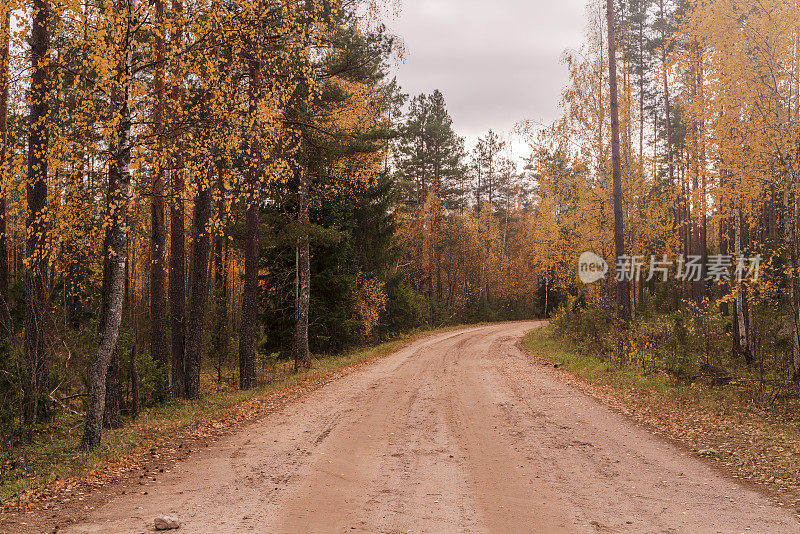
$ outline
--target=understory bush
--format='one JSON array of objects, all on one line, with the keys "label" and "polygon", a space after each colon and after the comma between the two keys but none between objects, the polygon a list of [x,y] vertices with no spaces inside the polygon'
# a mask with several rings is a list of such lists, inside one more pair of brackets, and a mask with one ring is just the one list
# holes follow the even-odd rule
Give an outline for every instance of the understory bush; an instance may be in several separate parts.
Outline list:
[{"label": "understory bush", "polygon": [[554,335],[573,342],[592,355],[604,361],[644,373],[662,372],[677,380],[689,383],[703,383],[716,387],[724,387],[759,405],[770,405],[781,399],[795,399],[798,387],[791,380],[791,344],[780,311],[774,305],[756,302],[750,311],[751,361],[735,353],[731,317],[712,304],[700,307],[687,302],[677,311],[643,307],[635,312],[634,317],[625,329],[615,316],[612,309],[592,308],[578,295],[563,301],[551,320]]}]

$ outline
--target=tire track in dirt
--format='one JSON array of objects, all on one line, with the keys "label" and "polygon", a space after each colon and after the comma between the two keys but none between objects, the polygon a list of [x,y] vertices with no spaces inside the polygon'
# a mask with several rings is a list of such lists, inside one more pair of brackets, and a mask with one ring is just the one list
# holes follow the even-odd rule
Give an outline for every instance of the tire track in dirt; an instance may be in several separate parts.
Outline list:
[{"label": "tire track in dirt", "polygon": [[177,515],[183,522],[181,533],[236,532],[688,532],[799,532],[794,514],[714,470],[701,461],[556,378],[549,369],[533,362],[514,345],[537,323],[521,322],[477,327],[433,335],[328,384],[187,459],[148,487],[148,494],[121,495],[88,514],[88,521],[58,531],[70,533],[147,533],[156,515]]}]

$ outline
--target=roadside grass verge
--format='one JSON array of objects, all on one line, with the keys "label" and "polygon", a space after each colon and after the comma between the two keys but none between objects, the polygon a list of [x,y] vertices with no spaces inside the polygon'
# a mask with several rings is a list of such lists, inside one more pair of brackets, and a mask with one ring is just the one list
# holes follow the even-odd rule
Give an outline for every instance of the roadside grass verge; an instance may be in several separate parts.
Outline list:
[{"label": "roadside grass verge", "polygon": [[742,397],[734,385],[711,385],[701,380],[680,380],[664,372],[645,372],[599,358],[573,342],[557,338],[551,326],[530,331],[523,339],[523,347],[535,356],[560,365],[568,373],[562,373],[563,378],[602,402],[647,425],[655,431],[684,443],[701,456],[715,460],[725,467],[736,477],[764,486],[778,494],[783,504],[800,505],[800,418],[794,406],[778,405],[768,408],[760,407]]},{"label": "roadside grass verge", "polygon": [[222,433],[238,424],[279,408],[306,390],[313,389],[364,364],[393,352],[424,336],[461,327],[447,327],[414,332],[375,346],[357,349],[340,354],[313,357],[313,369],[297,373],[292,372],[290,362],[282,362],[271,369],[269,379],[257,388],[241,392],[234,384],[214,381],[212,369],[203,373],[201,399],[191,401],[176,399],[162,405],[144,410],[136,420],[125,420],[122,428],[104,431],[101,445],[91,452],[79,449],[83,420],[82,415],[62,414],[39,429],[31,443],[2,452],[0,468],[0,512],[22,511],[34,507],[36,502],[55,496],[66,490],[81,486],[94,487],[105,485],[118,474],[136,467],[146,455],[167,458],[174,456],[174,449],[162,450],[167,445],[184,439],[203,438]]}]

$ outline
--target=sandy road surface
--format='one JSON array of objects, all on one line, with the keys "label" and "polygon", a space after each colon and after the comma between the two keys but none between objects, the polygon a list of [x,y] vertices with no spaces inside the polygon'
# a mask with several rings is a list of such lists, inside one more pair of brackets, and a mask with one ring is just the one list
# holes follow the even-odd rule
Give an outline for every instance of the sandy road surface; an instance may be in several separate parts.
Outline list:
[{"label": "sandy road surface", "polygon": [[329,384],[281,410],[195,454],[148,487],[148,494],[122,495],[89,514],[88,522],[58,531],[136,533],[149,531],[155,516],[169,513],[183,520],[182,533],[251,532],[277,533],[314,532],[725,532],[800,532],[792,512],[771,504],[766,498],[720,475],[700,461],[555,378],[553,370],[532,362],[514,345],[535,323],[506,323],[434,335]]}]

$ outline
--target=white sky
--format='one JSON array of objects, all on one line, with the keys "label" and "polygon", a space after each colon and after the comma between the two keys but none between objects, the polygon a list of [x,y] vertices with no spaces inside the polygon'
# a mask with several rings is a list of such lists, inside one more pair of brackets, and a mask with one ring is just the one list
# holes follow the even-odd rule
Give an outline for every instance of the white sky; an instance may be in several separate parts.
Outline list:
[{"label": "white sky", "polygon": [[559,115],[558,104],[560,93],[566,82],[566,68],[559,62],[563,49],[580,47],[585,23],[585,0],[403,0],[397,15],[385,19],[389,29],[403,40],[406,49],[405,62],[396,66],[395,72],[404,92],[412,96],[438,89],[443,93],[457,132],[466,138],[468,149],[491,128],[498,132],[509,132],[517,122],[526,119],[549,123]]}]

